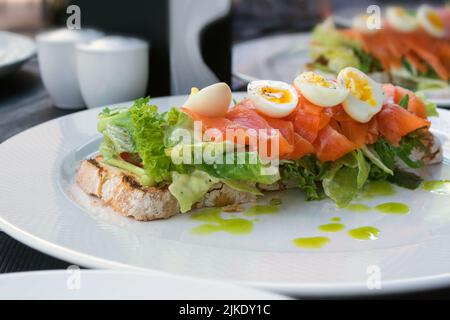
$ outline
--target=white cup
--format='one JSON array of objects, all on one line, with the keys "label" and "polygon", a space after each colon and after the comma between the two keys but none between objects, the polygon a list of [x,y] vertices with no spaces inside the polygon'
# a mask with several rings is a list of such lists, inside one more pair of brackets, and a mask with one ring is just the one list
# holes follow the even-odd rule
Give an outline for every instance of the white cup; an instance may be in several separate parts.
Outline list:
[{"label": "white cup", "polygon": [[134,38],[118,36],[108,36],[90,42],[77,45],[76,49],[77,73],[82,95],[88,107],[97,107],[132,100],[144,96],[147,88],[149,67],[149,44],[145,41]]},{"label": "white cup", "polygon": [[75,109],[85,106],[78,83],[78,79],[76,73],[75,46],[78,43],[95,39],[101,37],[104,33],[90,29],[74,30],[64,29],[60,29],[39,34],[36,38],[40,73],[45,86],[56,106],[65,109]]}]

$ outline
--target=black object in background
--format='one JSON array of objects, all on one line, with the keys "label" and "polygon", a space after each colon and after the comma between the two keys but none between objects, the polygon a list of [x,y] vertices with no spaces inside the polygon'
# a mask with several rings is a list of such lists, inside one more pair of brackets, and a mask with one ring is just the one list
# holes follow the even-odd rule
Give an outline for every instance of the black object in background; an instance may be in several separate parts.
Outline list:
[{"label": "black object in background", "polygon": [[[121,34],[140,37],[149,41],[151,45],[150,52],[150,64],[148,92],[152,97],[170,95],[171,91],[170,82],[170,48],[169,44],[170,26],[169,16],[170,8],[170,0],[162,0],[145,1],[137,0],[116,1],[98,0],[94,1],[84,0],[72,0],[71,3],[79,6],[81,10],[81,27],[93,27],[111,34]],[[201,53],[206,64],[220,80],[229,83],[231,82],[231,24],[229,13],[226,17],[213,22],[205,27],[200,36]]]},{"label": "black object in background", "polygon": [[231,85],[231,16],[229,12],[225,17],[217,20],[208,25],[206,25],[200,35],[200,39],[201,53],[206,64],[222,82],[225,82]]},{"label": "black object in background", "polygon": [[93,27],[112,34],[122,34],[140,37],[149,41],[151,45],[150,52],[150,64],[149,81],[147,93],[153,97],[160,96],[170,95],[170,77],[169,54],[169,28],[168,23],[169,5],[169,1],[165,0],[149,1],[132,0],[120,1],[96,0],[72,0],[71,3],[79,6],[81,10],[81,27]]}]

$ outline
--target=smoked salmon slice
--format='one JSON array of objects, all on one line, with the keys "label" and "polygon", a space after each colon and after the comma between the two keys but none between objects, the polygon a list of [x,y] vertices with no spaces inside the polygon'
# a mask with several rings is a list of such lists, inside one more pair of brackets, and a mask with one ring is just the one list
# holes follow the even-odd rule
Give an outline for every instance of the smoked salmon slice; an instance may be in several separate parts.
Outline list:
[{"label": "smoked salmon slice", "polygon": [[[380,112],[373,117],[368,123],[361,123],[356,121],[347,114],[341,105],[330,107],[319,107],[300,96],[299,103],[295,110],[285,118],[278,119],[259,114],[250,100],[244,100],[229,110],[224,117],[205,117],[185,108],[180,109],[189,115],[193,120],[202,121],[203,130],[218,129],[227,139],[227,133],[231,130],[233,142],[239,141],[239,133],[233,130],[243,129],[244,144],[249,145],[251,138],[262,138],[260,129],[267,129],[267,141],[263,141],[268,146],[267,155],[271,153],[269,140],[274,138],[269,131],[275,129],[278,133],[276,137],[279,143],[279,151],[278,156],[282,159],[296,160],[308,154],[314,154],[322,162],[337,160],[346,154],[367,144],[374,144],[381,135],[394,145],[398,145],[402,137],[420,128],[426,128],[431,125],[427,119],[425,103],[409,90],[389,84],[382,85],[387,98]],[[398,105],[405,95],[409,96],[408,107],[404,108]],[[253,129],[257,136],[251,137],[246,133],[246,129]],[[261,152],[259,143],[257,146],[261,157],[266,156]]]},{"label": "smoked salmon slice", "polygon": [[289,144],[294,145],[295,141],[295,137],[294,126],[292,122],[275,118],[265,117],[265,118],[267,122],[271,128],[278,129],[282,135],[287,141]]},{"label": "smoked salmon slice", "polygon": [[366,137],[366,144],[373,144],[377,141],[379,136],[379,132],[378,121],[376,117],[374,117],[369,121]]},{"label": "smoked salmon slice", "polygon": [[[238,104],[233,108],[226,114],[226,118],[233,123],[227,129],[233,129],[237,128],[244,129],[252,129],[257,130],[262,129],[268,130],[266,134],[270,134],[270,129],[279,129],[271,127],[271,126],[264,117],[257,113],[249,102],[247,100],[242,104]],[[288,140],[284,137],[282,132],[280,132],[279,141],[279,154],[281,158],[285,155],[289,154],[294,150],[294,146],[288,142]],[[282,130],[286,133],[287,130]],[[293,139],[290,140],[293,142]]]},{"label": "smoked salmon slice", "polygon": [[353,120],[351,121],[346,121],[340,122],[341,133],[350,141],[354,143],[357,148],[361,148],[366,142],[366,138],[368,131],[368,124],[366,123],[360,123]]},{"label": "smoked salmon slice", "polygon": [[407,110],[416,115],[426,120],[427,115],[425,103],[411,91],[399,86],[395,86],[391,84],[384,84],[383,87],[385,91],[387,97],[391,99],[394,104],[399,104],[402,99],[403,99],[405,95],[409,95]]},{"label": "smoked salmon slice", "polygon": [[402,137],[420,128],[429,127],[431,122],[421,118],[397,105],[393,104],[386,104],[376,116],[380,134],[386,138],[392,145],[398,145]]},{"label": "smoked salmon slice", "polygon": [[221,131],[221,132],[225,132],[227,127],[229,127],[232,123],[232,121],[222,117],[208,117],[200,115],[189,109],[184,107],[180,109],[182,110],[181,111],[187,114],[195,121],[201,121],[202,123],[202,130],[205,131],[209,129],[217,129]]},{"label": "smoked salmon slice", "polygon": [[317,106],[308,101],[304,98],[300,96],[300,102],[299,107],[296,112],[294,120],[294,124],[295,132],[311,143],[315,140],[320,130],[327,126],[331,118],[333,113],[332,108],[325,108]]},{"label": "smoked salmon slice", "polygon": [[430,35],[423,30],[418,30],[408,33],[403,33],[395,31],[388,25],[384,25],[383,28],[372,34],[366,34],[354,29],[342,30],[341,33],[349,39],[360,43],[362,50],[369,54],[378,60],[386,71],[390,71],[393,67],[397,68],[401,67],[404,58],[419,71],[425,73],[429,65],[436,72],[439,78],[446,81],[450,79],[450,44],[448,39],[438,39]]},{"label": "smoked salmon slice", "polygon": [[356,145],[330,126],[326,126],[325,128],[320,131],[316,140],[313,144],[315,148],[317,158],[322,162],[330,161],[334,161],[340,158],[346,154],[356,149]]},{"label": "smoked salmon slice", "polygon": [[306,155],[311,154],[315,152],[314,146],[308,141],[295,132],[294,134],[294,150],[290,154],[286,155],[285,159],[294,160],[300,159],[301,158]]}]

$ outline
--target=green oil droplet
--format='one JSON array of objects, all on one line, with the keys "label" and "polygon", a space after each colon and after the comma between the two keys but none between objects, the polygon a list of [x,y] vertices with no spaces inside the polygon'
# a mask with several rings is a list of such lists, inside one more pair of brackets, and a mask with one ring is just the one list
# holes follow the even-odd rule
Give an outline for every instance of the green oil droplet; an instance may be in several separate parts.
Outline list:
[{"label": "green oil droplet", "polygon": [[347,209],[348,211],[355,212],[367,212],[371,210],[371,209],[368,205],[357,203],[356,203],[348,205],[345,209]]},{"label": "green oil droplet", "polygon": [[406,204],[395,202],[388,202],[375,206],[375,209],[380,212],[385,214],[389,214],[404,215],[409,213],[409,208]]},{"label": "green oil droplet", "polygon": [[309,238],[297,238],[293,240],[293,244],[298,247],[300,248],[309,249],[319,249],[323,247],[328,243],[330,242],[330,239],[326,237],[311,237]]},{"label": "green oil droplet", "polygon": [[192,219],[199,221],[207,222],[192,229],[192,233],[202,235],[209,234],[221,231],[232,234],[245,234],[250,233],[253,229],[253,222],[241,218],[223,219],[221,216],[221,209],[215,208],[208,208],[192,214]]},{"label": "green oil droplet", "polygon": [[277,205],[256,205],[249,208],[245,211],[244,215],[249,216],[255,216],[269,214],[274,214],[278,212],[279,212],[280,207]]},{"label": "green oil droplet", "polygon": [[424,181],[422,185],[422,187],[424,190],[443,195],[449,195],[450,193],[450,180],[433,180],[431,181]]},{"label": "green oil droplet", "polygon": [[337,222],[341,221],[341,218],[339,217],[334,217],[330,219],[330,221]]},{"label": "green oil droplet", "polygon": [[325,224],[318,227],[319,230],[325,232],[337,232],[342,231],[345,227],[346,226],[340,223],[331,223],[329,224]]},{"label": "green oil droplet", "polygon": [[349,236],[356,239],[365,241],[368,240],[374,240],[378,239],[379,231],[377,228],[372,227],[368,226],[358,228],[354,229],[348,231]]},{"label": "green oil droplet", "polygon": [[387,196],[394,195],[396,192],[394,188],[389,182],[381,180],[377,181],[372,181],[366,184],[362,192],[362,196],[364,197],[371,198],[378,196]]}]

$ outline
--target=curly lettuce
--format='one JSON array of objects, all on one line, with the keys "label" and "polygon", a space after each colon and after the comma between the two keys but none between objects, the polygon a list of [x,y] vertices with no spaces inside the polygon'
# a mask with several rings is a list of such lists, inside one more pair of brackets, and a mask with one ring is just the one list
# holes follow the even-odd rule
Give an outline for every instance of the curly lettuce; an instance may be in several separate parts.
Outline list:
[{"label": "curly lettuce", "polygon": [[369,177],[370,165],[366,160],[362,151],[357,150],[350,153],[333,163],[332,168],[324,175],[323,182],[324,191],[326,195],[335,201],[337,207],[341,208],[346,206],[359,194]]},{"label": "curly lettuce", "polygon": [[381,65],[377,59],[364,51],[359,43],[347,37],[340,31],[336,28],[332,20],[328,19],[313,30],[310,50],[311,58],[315,61],[310,65],[314,68],[324,72],[337,73],[345,67],[355,67],[366,73],[382,70]]},{"label": "curly lettuce", "polygon": [[143,168],[148,176],[152,177],[155,184],[161,182],[171,180],[171,159],[165,154],[164,135],[164,130],[168,125],[168,113],[158,113],[157,106],[149,104],[149,97],[136,100],[134,104],[129,110],[133,127],[132,135],[136,146],[137,151],[142,161]]}]

